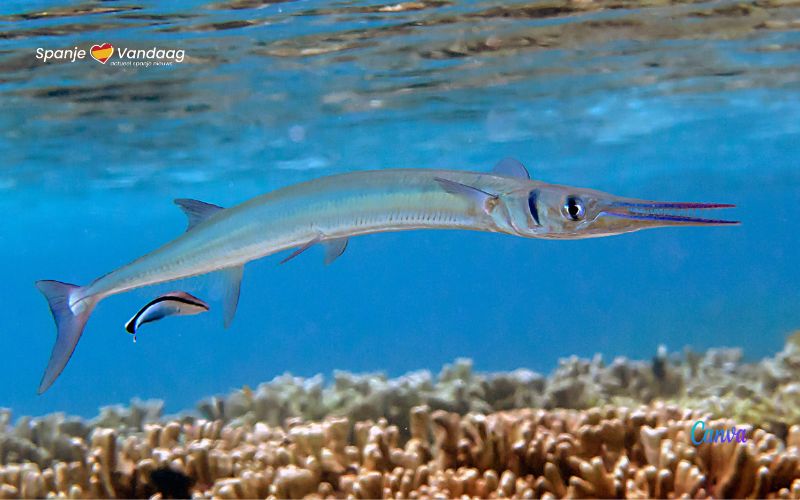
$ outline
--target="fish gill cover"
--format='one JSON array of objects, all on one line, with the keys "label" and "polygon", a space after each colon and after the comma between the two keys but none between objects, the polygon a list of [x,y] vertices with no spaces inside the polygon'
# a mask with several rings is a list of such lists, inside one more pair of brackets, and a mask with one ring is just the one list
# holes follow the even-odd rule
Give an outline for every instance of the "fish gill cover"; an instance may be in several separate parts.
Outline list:
[{"label": "fish gill cover", "polygon": [[[0,405],[10,407],[0,443],[2,496],[139,496],[184,491],[216,496],[443,495],[702,496],[799,496],[796,353],[782,339],[800,325],[800,275],[796,221],[800,219],[800,5],[791,1],[478,1],[339,2],[234,0],[214,2],[4,2],[0,7],[0,246],[3,276],[0,342],[7,372],[0,381]],[[280,256],[247,265],[236,322],[224,331],[220,314],[224,288],[217,277],[180,281],[111,298],[98,307],[67,370],[43,397],[35,394],[54,339],[52,320],[33,283],[46,277],[83,285],[182,234],[186,222],[171,200],[189,197],[228,207],[272,190],[332,174],[372,169],[423,168],[487,171],[505,156],[522,159],[534,179],[648,199],[733,203],[739,227],[655,231],[588,241],[539,241],[463,232],[415,232],[356,237],[332,266],[323,266],[314,248],[279,268]],[[302,378],[335,371],[387,373],[390,378],[340,376],[331,390],[310,379],[281,378],[279,397],[247,400],[245,390],[202,404],[198,414],[172,419],[134,405],[88,422],[101,406],[136,398],[164,400],[166,414],[182,412],[204,398],[289,373]],[[125,319],[158,294],[181,288],[211,303],[212,313],[153,324],[134,346],[124,329]],[[457,357],[472,358],[478,372],[504,372],[496,378],[447,382],[394,376],[419,369],[432,370]],[[748,428],[748,442],[692,444],[691,428],[699,421],[713,430]],[[677,361],[657,355],[652,363],[580,361],[595,356],[646,359],[662,344],[674,351],[687,347],[706,354]],[[81,417],[18,417],[58,412]],[[364,423],[343,427],[336,416]]]}]

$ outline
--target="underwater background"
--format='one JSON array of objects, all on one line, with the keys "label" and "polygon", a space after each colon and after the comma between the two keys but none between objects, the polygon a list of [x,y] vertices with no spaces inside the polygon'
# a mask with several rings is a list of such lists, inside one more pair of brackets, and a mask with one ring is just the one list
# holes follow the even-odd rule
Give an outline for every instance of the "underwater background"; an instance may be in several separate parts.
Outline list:
[{"label": "underwater background", "polygon": [[[780,351],[789,332],[800,327],[800,267],[798,263],[800,104],[800,7],[776,0],[692,2],[642,1],[455,2],[446,0],[351,2],[233,0],[228,2],[2,2],[0,9],[0,261],[2,268],[0,350],[4,355],[0,404],[19,414],[38,415],[55,411],[90,417],[101,406],[137,397],[162,399],[169,413],[188,408],[205,396],[268,380],[285,372],[305,376],[335,371],[400,373],[438,368],[458,357],[471,358],[478,371],[506,371],[522,367],[547,374],[566,356],[649,359],[662,344],[670,350],[738,347],[751,362]],[[327,268],[316,249],[280,267],[278,255],[247,265],[237,317],[229,330],[222,329],[219,284],[213,276],[140,290],[109,298],[96,310],[67,368],[47,394],[35,395],[56,334],[52,318],[33,281],[48,278],[83,285],[172,239],[185,229],[185,218],[171,200],[187,196],[228,207],[279,187],[339,172],[391,168],[447,168],[485,171],[508,155],[524,162],[536,180],[598,189],[627,197],[737,204],[725,215],[742,221],[742,226],[656,230],[583,241],[543,241],[467,232],[404,232],[355,238],[343,257]],[[185,61],[164,67],[119,67],[87,59],[46,63],[36,59],[36,49],[83,48],[108,42],[116,47],[184,49]],[[122,325],[149,299],[173,289],[186,289],[211,303],[211,313],[146,325],[134,344]]]}]

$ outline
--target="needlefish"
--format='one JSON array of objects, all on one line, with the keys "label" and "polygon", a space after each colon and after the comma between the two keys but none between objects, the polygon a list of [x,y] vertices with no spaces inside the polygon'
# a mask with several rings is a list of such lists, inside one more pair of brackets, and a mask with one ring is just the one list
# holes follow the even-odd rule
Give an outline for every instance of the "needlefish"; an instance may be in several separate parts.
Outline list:
[{"label": "needlefish", "polygon": [[190,199],[174,200],[189,218],[187,231],[170,242],[82,287],[50,280],[35,283],[48,302],[57,327],[57,338],[37,393],[46,391],[65,368],[96,305],[107,297],[141,287],[220,271],[227,285],[222,304],[225,328],[230,325],[237,307],[244,267],[248,262],[286,250],[295,250],[280,262],[284,263],[317,244],[324,246],[326,263],[331,263],[344,252],[351,237],[365,234],[420,229],[455,229],[494,232],[529,238],[574,239],[609,236],[649,228],[676,226],[710,226],[738,224],[734,221],[697,217],[694,211],[734,207],[730,204],[662,202],[620,197],[594,190],[533,181],[522,163],[506,158],[490,172],[419,169],[360,171],[323,177],[272,191],[230,208]]}]

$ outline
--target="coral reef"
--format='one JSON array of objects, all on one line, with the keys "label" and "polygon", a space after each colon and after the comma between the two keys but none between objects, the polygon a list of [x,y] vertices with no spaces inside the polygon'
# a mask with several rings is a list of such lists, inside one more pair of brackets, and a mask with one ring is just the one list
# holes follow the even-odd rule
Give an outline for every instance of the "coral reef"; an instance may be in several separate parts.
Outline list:
[{"label": "coral reef", "polygon": [[437,378],[423,369],[391,380],[382,374],[355,375],[345,372],[335,372],[333,383],[326,386],[322,376],[307,379],[283,375],[252,390],[245,388],[223,397],[213,397],[198,403],[198,411],[207,419],[248,423],[263,422],[277,426],[290,417],[301,417],[306,420],[320,420],[330,415],[360,420],[385,418],[404,432],[407,427],[410,408],[422,405],[461,414],[482,413],[530,407],[550,409],[559,408],[585,409],[606,404],[624,405],[633,407],[658,400],[677,403],[682,407],[702,410],[715,417],[729,417],[741,422],[755,422],[784,439],[789,425],[800,421],[800,331],[789,337],[783,350],[774,357],[755,363],[743,363],[741,349],[711,349],[702,355],[688,350],[681,354],[670,354],[662,346],[651,361],[635,361],[619,357],[607,365],[599,354],[590,360],[573,357],[562,360],[549,378],[525,369],[504,373],[474,374],[471,361],[462,359],[445,366]]},{"label": "coral reef", "polygon": [[[132,401],[130,406],[104,407],[96,418],[88,421],[58,413],[39,418],[21,417],[13,424],[10,410],[0,410],[0,498],[59,496],[74,498],[114,498],[121,497],[312,498],[449,497],[713,497],[800,498],[800,333],[791,336],[782,352],[757,363],[744,363],[739,350],[719,349],[704,353],[670,354],[662,347],[650,362],[616,359],[608,365],[601,360],[564,359],[548,378],[526,370],[495,374],[477,374],[465,359],[445,367],[436,379],[426,370],[392,379],[379,374],[355,375],[338,371],[329,386],[321,376],[305,379],[284,375],[253,390],[246,388],[199,402],[198,413],[165,418],[160,401]],[[735,427],[745,430],[747,441],[703,442],[693,426],[699,421],[712,433]]]},{"label": "coral reef", "polygon": [[611,406],[586,410],[513,410],[486,415],[470,413],[465,416],[422,406],[410,410],[410,438],[401,441],[399,428],[384,419],[351,423],[347,418],[328,417],[318,424],[295,418],[278,427],[262,423],[224,424],[219,420],[170,421],[160,424],[145,424],[143,432],[127,432],[101,427],[94,428],[86,439],[75,438],[86,452],[73,461],[55,460],[45,468],[34,463],[10,464],[0,468],[0,498],[56,495],[77,498],[118,498],[180,496],[203,498],[286,498],[479,497],[483,498],[586,497],[644,498],[665,497],[713,497],[800,498],[800,425],[791,426],[786,443],[764,430],[749,428],[747,442],[690,444],[691,428],[699,418],[715,429],[731,426],[731,420],[710,420],[708,415],[670,405],[656,404],[635,409]]}]

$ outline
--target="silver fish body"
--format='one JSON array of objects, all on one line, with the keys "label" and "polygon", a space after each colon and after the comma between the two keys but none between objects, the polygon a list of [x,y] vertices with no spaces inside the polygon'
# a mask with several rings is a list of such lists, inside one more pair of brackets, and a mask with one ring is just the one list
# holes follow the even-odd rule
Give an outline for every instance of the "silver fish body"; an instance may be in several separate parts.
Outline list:
[{"label": "silver fish body", "polygon": [[380,232],[430,228],[509,232],[491,216],[465,198],[446,193],[434,178],[448,178],[469,185],[495,190],[508,190],[518,186],[519,180],[483,174],[438,170],[383,170],[350,173],[322,178],[281,189],[252,199],[240,205],[221,211],[162,247],[95,281],[85,290],[84,297],[95,296],[104,297],[140,287],[212,272],[240,265],[305,243],[319,236],[324,240]]},{"label": "silver fish body", "polygon": [[419,229],[454,229],[496,232],[531,238],[572,239],[612,235],[653,227],[684,225],[720,225],[734,222],[676,215],[675,211],[730,207],[731,205],[688,203],[663,203],[619,197],[597,191],[532,181],[523,166],[514,160],[503,160],[493,173],[424,169],[362,171],[325,177],[276,190],[227,209],[192,200],[175,200],[189,216],[190,226],[186,232],[159,248],[83,287],[47,280],[36,283],[46,297],[56,322],[58,332],[55,344],[38,392],[44,392],[64,369],[96,304],[106,297],[144,286],[220,271],[228,277],[229,285],[224,307],[226,327],[235,313],[244,263],[292,248],[298,249],[290,258],[318,242],[328,247],[326,261],[331,261],[343,252],[349,237],[372,233]]}]

